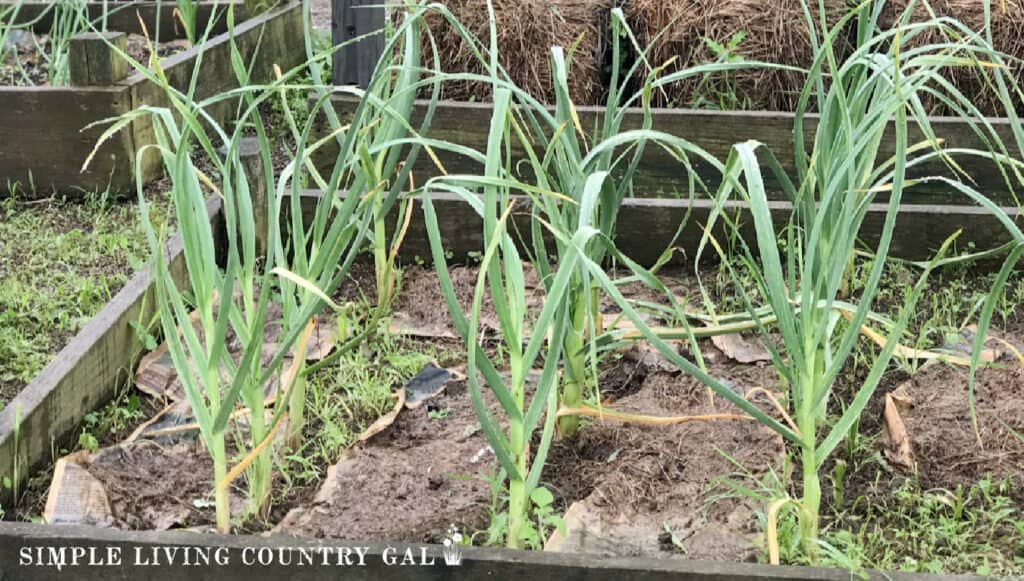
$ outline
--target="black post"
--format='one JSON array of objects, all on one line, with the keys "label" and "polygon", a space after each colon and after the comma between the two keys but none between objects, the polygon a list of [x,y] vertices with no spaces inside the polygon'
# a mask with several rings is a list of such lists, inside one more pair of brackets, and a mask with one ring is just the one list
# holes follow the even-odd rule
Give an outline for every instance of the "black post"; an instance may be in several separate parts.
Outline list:
[{"label": "black post", "polygon": [[[335,46],[372,32],[382,30],[385,25],[386,12],[384,0],[332,0],[332,39]],[[333,56],[333,81],[335,85],[357,85],[362,88],[368,87],[373,71],[384,50],[385,40],[383,34],[377,34],[340,49]]]}]

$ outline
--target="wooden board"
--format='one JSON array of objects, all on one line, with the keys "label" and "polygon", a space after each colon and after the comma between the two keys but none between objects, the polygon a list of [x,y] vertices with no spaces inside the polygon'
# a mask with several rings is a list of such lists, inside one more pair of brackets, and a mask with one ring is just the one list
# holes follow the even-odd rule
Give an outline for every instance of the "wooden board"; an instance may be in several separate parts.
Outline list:
[{"label": "wooden board", "polygon": [[[151,122],[144,118],[105,144],[84,173],[80,170],[106,126],[81,132],[89,124],[118,116],[144,105],[167,106],[167,99],[162,88],[150,82],[143,74],[136,72],[125,81],[111,87],[0,87],[0,133],[4,138],[0,144],[0,194],[12,191],[10,187],[17,184],[20,197],[47,197],[54,191],[75,196],[83,192],[109,190],[116,193],[132,193],[135,188],[135,153],[144,146],[155,143]],[[234,39],[245,62],[255,62],[253,77],[257,83],[271,79],[273,63],[286,70],[305,62],[305,49],[300,41],[303,31],[301,4],[289,1],[284,7],[242,22],[235,27]],[[209,40],[203,51],[195,97],[201,99],[238,87],[236,77],[231,68],[231,36],[226,32]],[[163,60],[169,82],[180,91],[188,91],[200,49],[194,48]],[[141,167],[144,183],[160,176],[162,166],[155,150],[150,149]],[[220,122],[235,118],[237,102],[226,102],[207,110]]]},{"label": "wooden board", "polygon": [[[278,65],[283,72],[305,63],[305,49],[301,40],[304,33],[301,3],[289,2],[283,7],[252,18],[236,26],[234,32],[234,42],[245,64],[255,63],[251,70],[253,83],[264,83],[273,79],[273,65]],[[198,63],[199,68],[194,97],[197,101],[240,87],[232,65],[231,35],[224,33],[209,40],[198,61],[196,49],[172,56],[162,61],[170,86],[182,92],[188,92]],[[169,101],[163,88],[148,81],[142,73],[135,72],[129,78],[133,108],[143,105],[168,106]],[[133,124],[132,137],[136,150],[156,141],[151,121],[145,118]],[[206,110],[220,123],[236,119],[238,99],[222,102]],[[157,177],[162,172],[162,163],[155,150],[151,150],[142,164],[143,177],[146,182]]]},{"label": "wooden board", "polygon": [[[625,200],[620,210],[615,241],[621,252],[644,265],[653,265],[669,245],[676,249],[672,262],[676,264],[692,264],[703,230],[713,207],[713,201],[698,199],[692,201],[661,199],[630,198]],[[964,230],[959,240],[961,249],[969,241],[974,243],[977,251],[992,249],[1011,240],[997,219],[982,208],[944,205],[907,205],[903,206],[898,215],[890,252],[891,256],[912,260],[928,260],[948,237],[960,228]],[[464,261],[473,253],[478,254],[484,250],[482,222],[473,209],[455,194],[433,194],[433,199],[446,249],[455,261]],[[400,252],[401,258],[411,261],[429,261],[431,256],[421,203],[416,201],[416,209]],[[886,205],[872,204],[861,229],[865,249],[876,247],[886,217]],[[748,244],[755,245],[753,222],[746,205],[731,202],[727,207],[732,215],[739,215],[742,237]],[[771,202],[772,214],[777,230],[784,227],[792,212],[792,206],[785,202]],[[310,190],[303,198],[304,219],[309,223],[320,193]],[[529,234],[529,215],[513,212],[511,231]],[[727,239],[725,230],[719,226],[713,233],[723,245]],[[1015,218],[1021,215],[1017,208],[1004,208],[1004,212]],[[713,248],[707,248],[704,255],[709,259],[717,259]],[[521,197],[519,207],[526,208],[529,201]]]},{"label": "wooden board", "polygon": [[[851,572],[835,569],[703,561],[612,558],[586,555],[466,547],[460,565],[446,566],[438,545],[296,539],[282,536],[228,536],[182,532],[132,532],[76,526],[52,526],[16,523],[0,523],[0,581],[43,581],[73,578],[82,581],[118,579],[148,579],[156,581],[248,581],[252,579],[272,579],[276,581],[332,581],[353,579],[377,579],[391,581],[465,580],[514,581],[545,579],[573,581],[849,581]],[[77,547],[100,558],[119,557],[120,565],[64,567],[60,572],[54,567],[34,566],[37,553],[47,553],[62,546],[70,557],[70,547]],[[210,555],[210,566],[138,566],[135,562],[150,563],[153,555],[171,547],[178,548],[179,559],[186,546],[193,555],[198,552]],[[315,558],[313,564],[297,565],[301,548],[309,554],[322,555],[323,549],[349,548],[351,554],[357,546],[364,553],[361,562],[354,555],[347,566],[337,564],[336,556],[324,566],[322,557]],[[974,581],[982,577],[878,572],[869,575],[871,581]],[[406,550],[410,550],[415,565],[387,565],[393,556],[400,562]],[[267,557],[268,566],[257,564],[260,555]],[[291,556],[291,566],[282,564]]]},{"label": "wooden board", "polygon": [[127,51],[125,33],[109,32],[104,33],[88,32],[73,36],[70,40],[68,52],[68,69],[71,86],[109,86],[126,79],[128,72],[128,62],[119,55]]},{"label": "wooden board", "polygon": [[[109,30],[137,34],[144,33],[140,21],[144,23],[151,38],[168,40],[185,37],[184,28],[174,14],[176,7],[174,0],[133,0],[129,1],[107,2],[106,10],[103,2],[91,2],[86,5],[91,19],[96,27]],[[202,0],[197,7],[197,20],[200,31],[205,32],[207,23],[216,15],[210,34],[217,35],[227,31],[227,25],[224,14],[229,5],[233,2],[237,22],[244,20],[247,16],[244,0]],[[48,33],[52,25],[52,0],[30,0],[24,2],[18,12],[16,23],[21,24],[32,23],[34,30],[40,33]]]},{"label": "wooden board", "polygon": [[81,171],[83,163],[92,151],[104,129],[100,127],[82,131],[90,123],[124,114],[131,109],[130,95],[126,89],[94,87],[82,89],[55,87],[0,87],[0,136],[0,191],[15,191],[22,197],[47,197],[55,190],[73,194],[81,192],[125,189],[130,183],[133,143],[129,134],[125,133],[104,144],[87,170]]},{"label": "wooden board", "polygon": [[[112,397],[116,391],[133,377],[134,365],[143,348],[131,324],[138,321],[148,323],[156,308],[149,268],[135,274],[104,308],[60,351],[43,371],[0,411],[0,476],[25,478],[29,472],[55,460],[51,455],[67,442],[87,414],[97,409]],[[185,264],[180,238],[176,236],[168,242],[166,254],[174,280],[180,285],[186,280]],[[219,236],[223,237],[219,199],[211,199],[207,204],[208,213]],[[0,506],[9,506],[12,491],[0,487]],[[13,438],[16,427],[20,438]]]},{"label": "wooden board", "polygon": [[[708,111],[679,109],[655,109],[653,113],[653,130],[685,138],[723,162],[735,143],[752,139],[764,143],[790,172],[795,181],[793,114],[778,112]],[[489,103],[447,102],[438,104],[428,137],[465,145],[480,151],[485,149],[492,108]],[[682,164],[663,149],[649,144],[634,182],[638,197],[688,197],[688,176]],[[978,188],[1002,205],[1018,206],[994,164],[975,158],[962,157],[957,160],[976,183]],[[932,120],[933,129],[949,148],[988,149],[968,123],[952,118],[936,118]],[[904,193],[906,203],[951,204],[967,203],[964,197],[943,186],[924,183]],[[439,151],[439,157],[448,172],[478,174],[483,170],[480,165],[462,156]],[[581,125],[589,136],[598,125],[602,109],[598,107],[580,107],[579,114]],[[350,117],[358,103],[352,96],[337,94],[331,99],[335,110],[343,117]],[[720,181],[716,171],[708,164],[692,159],[696,172],[713,191]],[[931,163],[923,165],[908,173],[914,177],[952,174],[941,164]],[[995,119],[990,121],[1003,142],[1012,148],[1014,143],[1011,126],[1005,119]],[[420,154],[414,169],[421,180],[439,173],[426,155]],[[622,131],[642,128],[643,117],[639,110],[631,110],[624,115]],[[410,120],[412,126],[419,129],[429,105],[428,101],[418,101]],[[812,144],[817,123],[817,116],[808,116],[804,131],[806,144]],[[896,138],[891,130],[881,146],[881,160],[892,155]],[[317,163],[325,167],[336,153],[325,147]],[[770,190],[779,190],[770,173],[765,171],[765,181]],[[915,126],[908,141],[915,143],[923,139]],[[514,147],[512,153],[517,159],[525,156],[522,147]]]}]

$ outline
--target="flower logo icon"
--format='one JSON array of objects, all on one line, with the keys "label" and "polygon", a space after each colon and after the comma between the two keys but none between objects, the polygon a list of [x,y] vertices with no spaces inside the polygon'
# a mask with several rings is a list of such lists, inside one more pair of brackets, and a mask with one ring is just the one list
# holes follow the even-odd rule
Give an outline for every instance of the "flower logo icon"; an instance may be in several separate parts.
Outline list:
[{"label": "flower logo icon", "polygon": [[444,547],[442,551],[446,565],[451,566],[460,566],[462,561],[462,555],[461,546],[463,541],[463,537],[454,524],[449,527],[446,537],[443,542]]}]

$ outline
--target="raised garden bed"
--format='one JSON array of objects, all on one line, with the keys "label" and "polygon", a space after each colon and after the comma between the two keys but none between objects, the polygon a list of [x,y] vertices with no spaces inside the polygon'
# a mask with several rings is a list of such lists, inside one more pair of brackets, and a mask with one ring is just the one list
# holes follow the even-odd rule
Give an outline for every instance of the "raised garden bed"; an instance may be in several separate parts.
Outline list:
[{"label": "raised garden bed", "polygon": [[[0,98],[6,105],[0,116],[0,132],[7,137],[0,148],[0,188],[9,193],[13,187],[24,197],[46,197],[53,191],[69,194],[91,191],[132,192],[135,186],[136,152],[155,141],[149,122],[137,121],[101,146],[91,164],[83,171],[83,165],[106,127],[83,128],[95,122],[110,119],[145,105],[160,106],[167,103],[161,88],[150,82],[143,73],[133,72],[126,77],[100,86],[55,87],[51,86],[16,87],[0,85]],[[303,46],[291,40],[302,37],[301,3],[288,2],[266,13],[243,19],[243,3],[238,1],[234,41],[244,61],[252,64],[253,83],[269,79],[275,63],[285,71],[306,60]],[[198,20],[201,25],[211,18],[219,19],[212,36],[205,44],[165,58],[161,63],[173,88],[187,91],[201,52],[202,63],[195,94],[198,100],[238,87],[231,65],[231,44],[224,20],[225,3],[205,2],[201,7]],[[159,28],[163,41],[181,37],[182,32],[174,28],[173,3],[131,2],[108,15],[107,30],[141,35],[140,17],[152,35]],[[18,21],[34,22],[41,33],[47,30],[48,22],[38,19],[49,3],[25,3]],[[139,168],[144,183],[160,175],[159,159],[149,154]],[[210,112],[221,122],[234,112],[226,103]],[[102,4],[90,5],[90,16],[100,17]]]},{"label": "raised garden bed", "polygon": [[[995,277],[988,263],[958,256],[934,272],[927,260],[958,230],[968,251],[1024,247],[1013,198],[983,163],[960,166],[995,203],[982,210],[939,188],[909,188],[900,209],[866,204],[902,190],[901,170],[888,178],[881,157],[909,155],[902,131],[905,106],[896,75],[850,75],[866,115],[866,144],[815,142],[815,156],[856,169],[822,176],[821,204],[787,205],[775,191],[795,162],[785,157],[764,189],[754,147],[739,146],[748,203],[729,202],[730,225],[708,198],[679,196],[689,164],[651,150],[621,191],[601,168],[581,161],[572,126],[591,125],[601,111],[559,109],[545,138],[557,173],[509,145],[526,139],[512,107],[534,107],[496,89],[496,105],[441,104],[426,138],[471,146],[485,170],[454,155],[402,163],[406,120],[352,116],[353,102],[334,102],[349,125],[335,130],[346,152],[325,152],[333,180],[289,199],[271,241],[287,240],[261,260],[268,191],[307,183],[301,170],[272,185],[245,146],[225,157],[256,188],[216,187],[202,214],[202,192],[185,143],[177,143],[174,197],[188,251],[172,240],[157,283],[139,274],[59,358],[0,414],[0,499],[25,500],[25,477],[52,480],[44,515],[56,528],[0,524],[0,559],[18,575],[55,576],[53,546],[81,545],[80,555],[127,575],[156,547],[191,546],[214,561],[183,573],[180,560],[151,571],[171,579],[201,571],[217,578],[251,575],[251,567],[284,577],[338,575],[336,567],[298,568],[308,546],[357,546],[364,573],[397,578],[519,576],[829,579],[835,576],[890,577],[868,569],[1019,575],[1024,562],[1024,436],[1022,285],[1016,282],[980,318],[998,310],[992,330],[972,325]],[[760,140],[786,152],[789,116],[655,111],[657,126],[723,158],[736,140]],[[135,386],[168,407],[70,455],[62,456],[80,421],[115,389],[120,366],[135,371]],[[145,320],[159,286],[166,342],[135,367],[132,321]],[[980,147],[969,124],[935,121],[941,137],[964,147]],[[443,569],[463,541],[553,552],[466,550],[463,568]],[[348,263],[363,251],[363,238],[347,238],[356,225],[372,230],[374,270]],[[407,185],[416,193],[402,218],[381,212],[388,187],[399,200]],[[277,538],[183,536],[172,527],[207,533],[215,525],[220,532],[275,533]],[[823,564],[848,570],[765,568],[745,561],[780,561]],[[972,345],[986,364],[971,385],[966,370]],[[412,95],[409,76],[388,71],[396,95]],[[721,255],[719,264],[691,261],[711,243]],[[402,285],[392,284],[389,261],[396,253],[403,261]],[[87,544],[81,524],[132,531],[106,531]],[[633,110],[620,130],[625,141],[639,121]],[[442,192],[417,185],[442,173]],[[702,237],[707,221],[718,218],[713,243]],[[715,171],[695,169],[715,192]],[[406,568],[387,561],[407,548]],[[314,281],[330,287],[330,298],[308,287]],[[420,67],[407,49],[399,66]],[[262,140],[259,160],[271,160],[270,145]],[[248,267],[267,275],[255,287]],[[743,564],[703,565],[696,558]],[[666,265],[664,247],[680,249]]]},{"label": "raised garden bed", "polygon": [[[678,162],[660,147],[648,146],[633,180],[635,197],[625,201],[617,239],[628,255],[647,265],[653,264],[672,241],[683,251],[675,256],[680,262],[691,256],[699,243],[702,226],[715,203],[699,191],[690,199],[686,175],[678,171]],[[905,191],[893,240],[892,255],[909,260],[926,260],[955,230],[964,229],[961,241],[970,241],[978,250],[991,249],[1009,241],[1009,236],[991,213],[947,187],[921,183]],[[655,109],[653,124],[658,130],[687,139],[722,160],[728,153],[738,135],[767,144],[790,173],[794,173],[792,151],[793,114],[780,112],[709,111],[677,109]],[[488,126],[493,107],[487,103],[441,101],[436,107],[428,136],[477,149],[486,145]],[[958,162],[979,188],[1015,220],[1020,215],[1019,202],[993,163],[966,157]],[[937,136],[953,148],[986,148],[969,123],[957,119],[937,118],[931,120]],[[442,149],[436,153],[448,174],[473,174],[481,171],[483,166],[468,158]],[[861,235],[867,247],[876,244],[885,216],[884,194],[870,209]],[[768,194],[776,199],[771,205],[776,225],[785,224],[793,209],[767,175]],[[455,196],[440,198],[451,205],[441,216],[455,225],[475,216],[473,209],[457,204]],[[481,234],[476,228],[454,229],[448,234],[456,239],[455,247],[478,248],[483,244]],[[330,100],[340,119],[350,118],[359,102],[347,95],[338,93]],[[440,175],[435,164],[427,155],[419,155],[414,171],[421,180]],[[948,175],[949,169],[937,163],[928,163],[912,169],[916,176]],[[581,126],[594,127],[601,112],[600,107],[579,107]],[[695,160],[694,167],[712,193],[719,183],[712,170]],[[1006,119],[990,119],[991,126],[1008,142],[1012,139],[1012,127]],[[418,101],[409,120],[417,128],[430,105],[428,101]],[[634,110],[626,114],[623,131],[641,127],[642,112]],[[329,172],[335,154],[327,147],[317,157],[321,170]],[[742,220],[744,237],[753,242],[753,223],[749,218]],[[805,131],[808,142],[813,139],[815,128],[813,115]],[[742,214],[747,211],[742,203],[729,201],[726,206]],[[892,151],[894,137],[889,135],[881,150]],[[515,146],[512,155],[525,160],[525,151]],[[416,227],[426,240],[422,224],[412,224]],[[527,227],[528,216],[523,216],[520,227]],[[426,256],[426,248],[419,248],[420,256]],[[685,226],[677,235],[678,224]]]},{"label": "raised garden bed", "polygon": [[[426,408],[403,411],[392,425],[347,461],[345,472],[351,479],[366,469],[376,484],[344,492],[331,490],[341,483],[329,476],[315,500],[307,493],[281,507],[294,509],[287,516],[277,508],[271,524],[278,533],[292,536],[340,539],[327,544],[370,546],[366,569],[388,575],[424,575],[427,569],[410,566],[408,574],[386,564],[380,554],[387,546],[364,541],[383,538],[400,552],[409,546],[438,558],[442,549],[435,544],[447,523],[454,520],[462,526],[483,526],[483,506],[490,493],[486,482],[463,479],[468,476],[486,477],[487,463],[465,463],[486,445],[479,433],[468,439],[460,435],[475,423],[465,390],[449,384],[447,392]],[[664,487],[667,482],[706,494],[716,477],[729,471],[730,464],[718,455],[723,452],[754,472],[767,458],[741,457],[730,446],[752,441],[746,436],[728,444],[745,431],[723,424],[674,429],[648,428],[619,429],[615,424],[596,424],[581,436],[590,444],[554,448],[551,461],[556,472],[544,481],[559,489],[559,502],[576,502],[588,508],[576,525],[584,526],[601,511],[600,495],[621,494],[642,483],[645,491],[636,498],[637,508],[658,528],[665,522],[695,558],[720,558],[737,550],[735,541],[709,540],[706,530],[687,531],[686,510],[681,499],[669,500],[680,491]],[[25,391],[0,413],[0,427],[6,436],[0,443],[0,466],[11,466],[17,449],[21,476],[51,462],[52,445],[73,436],[84,415],[100,406],[126,378],[143,349],[131,324],[153,310],[148,274],[143,272],[135,276],[108,306]],[[645,546],[644,535],[626,543],[617,531],[592,532],[589,544],[575,537],[568,550],[604,554],[602,558],[585,558],[565,555],[521,554],[469,549],[462,569],[450,569],[446,574],[471,578],[486,571],[503,579],[514,570],[540,574],[550,571],[572,576],[619,575],[624,568],[660,579],[660,575],[705,578],[833,579],[849,573],[805,568],[766,568],[758,565],[665,560],[621,559],[630,555],[672,555],[665,545]],[[51,567],[40,566],[7,568],[6,563],[18,563],[20,547],[71,545],[124,547],[126,556],[140,547],[183,545],[212,549],[219,546],[232,546],[228,565],[209,569],[219,579],[246,574],[242,547],[324,546],[325,541],[299,541],[289,537],[274,538],[197,536],[180,533],[135,533],[63,527],[57,528],[2,523],[0,533],[18,541],[0,544],[12,553],[0,555],[5,572],[18,578],[45,579],[58,573]],[[668,373],[642,356],[638,362],[629,358],[607,370],[608,395],[639,411],[669,413],[691,412],[700,409],[703,391],[683,377]],[[166,442],[159,448],[129,443],[116,459],[117,473],[107,472],[102,459],[91,471],[115,491],[110,496],[120,515],[141,514],[125,508],[135,502],[130,482],[154,473],[158,466],[184,466],[202,459],[203,453],[180,443],[170,448]],[[442,307],[433,272],[411,265],[404,280],[405,289],[395,306],[396,324],[406,332],[423,333],[420,341],[442,345],[456,337]],[[678,458],[684,465],[697,459],[709,471],[691,481],[676,475],[662,482],[627,471],[636,459],[620,466],[616,463],[623,447],[634,449],[631,438],[642,438],[651,446],[664,446],[669,441],[719,442],[715,451],[701,444]],[[454,259],[472,260],[472,251],[480,246],[480,224],[474,213],[461,200],[442,196],[434,201],[444,219],[442,230]],[[672,216],[680,220],[683,206],[671,200],[639,200],[623,207],[623,250],[642,253],[651,240],[643,237],[644,229],[627,227],[635,221],[647,224],[653,214],[666,214],[666,208],[674,208]],[[969,469],[943,472],[947,456],[933,452],[925,473],[929,486],[969,486],[984,475],[986,465],[999,466],[999,456]],[[770,381],[770,371],[758,364],[741,364],[721,354],[715,372],[749,388]],[[429,254],[420,221],[414,220],[401,254],[409,265]],[[169,506],[192,502],[190,478],[175,470],[164,484],[187,495],[180,498],[168,491]],[[441,473],[460,475],[419,482],[407,471],[416,465],[413,458],[428,458]],[[299,572],[274,560],[265,570],[308,576],[337,574],[337,569],[309,567]],[[378,506],[364,514],[359,507],[372,507],[377,498],[393,498],[395,514],[381,521]],[[690,404],[663,409],[664,391],[691,393]],[[952,367],[947,374],[938,366],[931,381],[960,385],[963,380]],[[184,276],[178,242],[171,241],[169,256],[176,276]],[[869,481],[857,481],[846,489],[850,495],[877,494]],[[209,507],[191,511],[185,521],[201,526],[210,520]],[[865,421],[865,437],[873,437],[881,415],[880,402],[869,411],[879,417]],[[181,572],[171,565],[159,568],[160,578],[174,579]],[[999,391],[1003,375],[1016,372],[995,372],[987,385]],[[312,212],[319,193],[308,192],[302,208]],[[475,279],[472,268],[457,276],[460,288]],[[896,372],[884,392],[900,386],[906,376]],[[679,272],[680,293],[693,286],[685,272]],[[144,519],[131,526],[117,520],[114,525],[147,528],[158,525]],[[563,474],[584,474],[584,481],[560,482]],[[214,224],[219,224],[218,204],[211,202],[209,209]],[[991,396],[1011,406],[1012,391]],[[584,503],[578,491],[601,490]],[[747,436],[775,441],[769,435],[756,430]],[[943,414],[966,402],[953,398]],[[87,579],[94,569],[83,567],[75,570]],[[97,534],[90,543],[79,543],[82,535]],[[659,460],[648,468],[662,471],[665,462]],[[726,553],[706,553],[708,543]],[[508,559],[516,564],[517,570],[500,565]],[[899,486],[900,479],[893,477],[885,486]],[[926,579],[930,577],[897,575],[893,578]],[[962,423],[960,436],[968,436],[969,428]],[[411,455],[404,469],[400,454]],[[1005,335],[1014,344],[1021,340],[1017,335]],[[410,501],[426,512],[409,510]],[[20,439],[12,438],[15,425],[19,427]],[[397,464],[381,463],[381,458],[392,458]],[[460,356],[454,353],[449,364],[456,364]],[[439,557],[433,567],[445,568]],[[662,444],[653,434],[668,438]],[[650,496],[657,490],[666,497]],[[578,486],[576,494],[566,492]],[[202,486],[193,493],[201,496]],[[123,570],[134,571],[129,563]],[[757,446],[762,453],[770,448]],[[93,387],[83,392],[82,385]]]}]

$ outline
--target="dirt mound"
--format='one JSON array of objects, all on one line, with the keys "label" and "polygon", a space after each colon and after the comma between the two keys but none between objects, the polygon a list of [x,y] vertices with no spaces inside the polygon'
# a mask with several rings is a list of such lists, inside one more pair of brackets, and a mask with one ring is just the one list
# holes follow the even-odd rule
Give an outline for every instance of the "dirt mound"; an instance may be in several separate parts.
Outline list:
[{"label": "dirt mound", "polygon": [[[738,463],[757,475],[778,459],[783,449],[781,439],[750,420],[710,423],[688,423],[665,427],[645,427],[598,421],[583,428],[575,438],[554,442],[541,483],[554,493],[559,512],[578,502],[586,503],[589,538],[602,537],[602,552],[625,555],[669,556],[682,553],[674,546],[666,548],[663,538],[666,528],[681,532],[687,557],[710,559],[750,559],[757,508],[737,499],[707,504],[716,479],[735,470]],[[495,462],[479,429],[467,390],[451,387],[434,401],[431,408],[445,412],[442,419],[424,409],[406,411],[386,430],[337,465],[311,508],[292,512],[277,530],[294,535],[348,539],[369,538],[411,542],[437,542],[452,522],[466,530],[486,529],[494,498],[489,478]],[[639,390],[615,403],[615,409],[661,415],[706,413],[712,410],[705,388],[685,375],[657,372],[648,374]],[[738,389],[750,389],[768,378],[764,369],[753,368],[753,373],[735,381]],[[579,530],[570,528],[570,541],[579,543]],[[718,412],[728,408],[726,403],[718,401]]]},{"label": "dirt mound", "polygon": [[[753,541],[759,530],[755,513],[764,509],[747,499],[725,498],[710,502],[720,479],[736,472],[740,466],[757,476],[781,459],[784,450],[781,438],[753,421],[688,422],[664,428],[611,423],[595,423],[581,430],[574,441],[565,442],[552,452],[544,479],[553,488],[580,500],[568,510],[569,534],[558,550],[602,553],[607,555],[657,557],[684,556],[691,559],[750,560],[757,556]],[[639,391],[612,404],[617,411],[664,415],[695,415],[731,411],[730,405],[718,398],[712,407],[706,388],[687,375],[658,372],[650,373]],[[738,391],[766,385],[771,376],[766,368],[714,369],[721,376],[729,375]]]},{"label": "dirt mound", "polygon": [[114,526],[132,530],[163,530],[213,523],[214,515],[212,498],[213,482],[213,467],[211,457],[198,442],[184,442],[169,446],[161,446],[149,441],[142,441],[104,449],[91,457],[85,466],[88,472],[102,484],[110,501]]},{"label": "dirt mound", "polygon": [[[486,479],[492,467],[493,455],[489,455],[486,441],[476,425],[476,417],[464,384],[460,388],[448,387],[448,393],[417,409],[403,411],[389,428],[372,439],[368,445],[354,448],[339,463],[332,467],[312,506],[293,510],[277,529],[285,533],[316,538],[363,539],[415,542],[439,541],[452,522],[473,530],[486,527],[491,488]],[[431,417],[431,409],[442,412]]]}]

